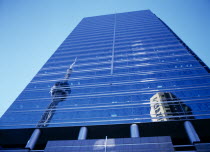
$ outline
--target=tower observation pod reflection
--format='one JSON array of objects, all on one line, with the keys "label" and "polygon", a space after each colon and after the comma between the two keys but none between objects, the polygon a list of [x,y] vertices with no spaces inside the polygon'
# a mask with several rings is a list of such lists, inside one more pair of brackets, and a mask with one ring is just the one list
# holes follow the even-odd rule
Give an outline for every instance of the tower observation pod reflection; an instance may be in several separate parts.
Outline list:
[{"label": "tower observation pod reflection", "polygon": [[65,76],[63,81],[56,82],[53,87],[52,87],[50,91],[52,99],[52,101],[47,108],[47,109],[42,116],[40,121],[38,122],[37,127],[38,128],[47,127],[47,126],[54,114],[56,110],[56,108],[59,103],[60,102],[64,101],[71,92],[71,89],[68,82],[70,77],[73,70],[73,67],[76,62],[77,58],[76,57],[74,61],[67,70],[67,72]]}]

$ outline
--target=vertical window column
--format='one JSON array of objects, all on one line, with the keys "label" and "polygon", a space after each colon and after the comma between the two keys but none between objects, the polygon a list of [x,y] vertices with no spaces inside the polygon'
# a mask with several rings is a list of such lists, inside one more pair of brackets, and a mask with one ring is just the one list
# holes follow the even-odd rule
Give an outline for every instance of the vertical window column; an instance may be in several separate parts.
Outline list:
[{"label": "vertical window column", "polygon": [[113,39],[112,52],[111,66],[111,73],[109,74],[113,75],[113,70],[114,66],[113,68],[114,64],[114,52],[115,44],[115,40],[116,26],[116,13],[114,16],[114,26],[113,35]]}]

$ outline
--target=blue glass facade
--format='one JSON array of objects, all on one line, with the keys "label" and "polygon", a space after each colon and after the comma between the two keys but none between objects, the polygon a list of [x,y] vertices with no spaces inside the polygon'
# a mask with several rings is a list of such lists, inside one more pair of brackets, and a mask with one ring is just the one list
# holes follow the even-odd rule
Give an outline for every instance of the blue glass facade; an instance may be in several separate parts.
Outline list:
[{"label": "blue glass facade", "polygon": [[[148,122],[152,122],[156,115],[150,113],[151,107],[150,99],[158,92],[171,92],[174,96],[174,101],[186,105],[183,107],[189,107],[190,112],[183,109],[176,111],[180,119],[199,119],[210,118],[210,91],[209,87],[210,80],[209,69],[162,21],[149,10],[140,11],[99,16],[84,18],[50,58],[1,118],[0,125],[0,129],[25,128],[35,128],[53,99],[49,92],[54,84],[63,80],[67,69],[77,57],[69,82],[71,90],[66,99],[56,105],[51,120],[47,122],[47,127],[80,126],[118,124]],[[164,116],[159,117],[170,118],[178,117],[175,114]],[[165,102],[170,103],[170,101]]]}]

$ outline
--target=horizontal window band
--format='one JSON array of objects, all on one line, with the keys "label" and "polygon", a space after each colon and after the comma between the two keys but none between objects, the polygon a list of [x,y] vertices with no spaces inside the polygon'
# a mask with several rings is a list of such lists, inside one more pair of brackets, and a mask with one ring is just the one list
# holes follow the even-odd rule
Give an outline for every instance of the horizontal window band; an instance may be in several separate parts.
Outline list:
[{"label": "horizontal window band", "polygon": [[[152,118],[147,117],[149,118],[136,118],[118,119],[102,120],[100,120],[96,121],[98,120],[93,121],[95,120],[87,121],[65,121],[61,122],[47,123],[47,125],[61,125],[66,126],[63,124],[67,124],[65,125],[70,126],[72,125],[66,125],[68,124],[74,124],[72,123],[81,124],[85,124],[83,125],[88,126],[92,124],[90,123],[95,123],[104,122],[106,124],[110,124],[107,122],[116,122],[113,124],[117,124],[118,121],[121,125],[122,121],[124,123],[126,121],[131,121],[136,123],[143,122],[145,122],[142,120],[151,120],[146,122],[152,122],[151,119]],[[37,123],[30,123],[20,124],[22,123],[17,124],[17,123],[13,125],[11,124],[0,124],[0,127],[7,126],[33,126],[37,125],[38,121]],[[210,114],[198,114],[196,115],[189,115],[192,116],[210,116]],[[161,117],[164,118],[175,118],[179,117],[177,118],[181,117],[179,116],[174,117],[176,116],[172,117]],[[179,120],[169,120],[172,121],[181,121]],[[183,119],[186,120],[193,120],[191,119]],[[129,124],[132,123],[130,122],[126,122]],[[154,118],[152,119],[156,119],[158,118]],[[186,117],[185,115],[184,117]],[[75,124],[74,125],[75,127]]]},{"label": "horizontal window band", "polygon": [[[199,70],[204,70],[202,66],[201,68],[200,66],[198,67],[186,68],[176,69],[178,68],[172,69],[170,68],[159,71],[161,70],[157,70],[143,71],[139,71],[135,73],[130,72],[132,73],[123,72],[125,73],[118,73],[113,76],[123,76],[136,75],[134,74],[139,75],[146,75],[158,73],[172,72],[182,72],[192,70],[192,71]],[[89,79],[92,78],[90,79],[100,78],[105,77],[103,78],[110,77],[110,74],[105,74],[107,75],[95,75],[97,76],[90,75],[74,77],[71,77],[71,80]],[[33,81],[33,79],[30,83],[36,84],[37,83],[48,83],[52,82],[61,81],[63,80],[63,78],[59,78],[57,79],[49,79],[41,81]]]},{"label": "horizontal window band", "polygon": [[[184,90],[193,89],[189,91],[192,91],[201,89],[203,89],[199,91],[201,91],[208,90],[210,87],[209,85],[205,86],[188,86],[182,87],[176,88],[178,87],[170,88],[174,91],[169,90],[171,89],[169,88],[161,88],[161,90],[157,88],[152,88],[145,91],[145,88],[141,90],[134,89],[132,90],[122,90],[124,91],[119,90],[116,92],[105,92],[107,93],[102,92],[98,92],[94,94],[89,94],[91,93],[73,95],[71,94],[66,97],[70,97],[73,101],[74,98],[75,100],[81,98],[96,98],[101,97],[99,98],[110,96],[114,96],[114,95],[118,96],[127,95],[138,95],[143,94],[141,95],[148,94],[153,94],[158,92],[178,92]],[[36,100],[40,100],[53,99],[50,97],[48,98],[36,98]],[[21,99],[26,101],[24,102],[27,102],[35,99],[28,98],[30,99]],[[17,99],[16,101],[18,101]]]}]

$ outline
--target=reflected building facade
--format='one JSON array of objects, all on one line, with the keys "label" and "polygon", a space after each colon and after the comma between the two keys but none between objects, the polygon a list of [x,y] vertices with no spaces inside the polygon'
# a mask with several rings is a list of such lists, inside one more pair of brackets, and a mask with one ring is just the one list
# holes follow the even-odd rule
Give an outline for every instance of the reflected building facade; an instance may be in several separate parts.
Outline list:
[{"label": "reflected building facade", "polygon": [[[34,130],[39,129],[34,134],[41,134],[36,144],[35,149],[44,149],[48,141],[63,140],[77,140],[77,133],[80,135],[78,139],[90,139],[94,140],[108,136],[108,138],[124,138],[129,141],[131,130],[131,137],[142,138],[150,137],[157,143],[152,136],[169,136],[163,140],[168,141],[168,137],[172,138],[173,143],[184,144],[189,134],[189,125],[193,124],[195,128],[203,128],[199,125],[209,120],[210,116],[210,91],[209,87],[210,79],[210,70],[199,58],[165,23],[149,10],[121,13],[84,18],[76,27],[39,71],[1,118],[0,123],[0,133],[8,140],[1,140],[0,144],[3,149],[10,147],[16,147],[23,148],[26,139],[22,139],[9,143],[9,139],[13,137],[15,133],[10,133],[17,130],[28,140]],[[200,133],[201,141],[209,142],[205,131]],[[194,140],[190,139],[191,149],[198,140],[196,137]],[[175,136],[172,125],[181,130]],[[154,130],[159,127],[155,134],[151,134],[150,128]],[[141,129],[145,132],[141,136]],[[31,146],[25,148],[34,149]],[[186,136],[182,136],[184,131]],[[103,128],[104,132],[100,132]]]},{"label": "reflected building facade", "polygon": [[190,108],[182,102],[175,96],[171,93],[167,92],[158,92],[150,99],[150,103],[151,107],[150,113],[153,122],[158,121],[164,121],[177,120],[181,120],[185,119],[187,120],[192,119],[194,118]]}]

